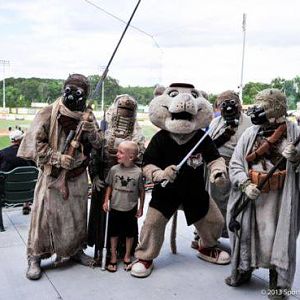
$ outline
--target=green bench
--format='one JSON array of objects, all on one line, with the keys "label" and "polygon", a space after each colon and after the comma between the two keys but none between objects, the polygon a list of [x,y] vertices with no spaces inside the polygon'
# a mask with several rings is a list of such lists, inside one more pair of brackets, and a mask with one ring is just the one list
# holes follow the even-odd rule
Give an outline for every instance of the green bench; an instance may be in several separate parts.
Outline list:
[{"label": "green bench", "polygon": [[38,175],[38,168],[31,166],[26,167],[18,167],[9,172],[0,172],[0,231],[4,231],[2,212],[2,206],[9,205],[13,205],[22,204],[25,202],[32,202],[34,194],[34,191]]}]

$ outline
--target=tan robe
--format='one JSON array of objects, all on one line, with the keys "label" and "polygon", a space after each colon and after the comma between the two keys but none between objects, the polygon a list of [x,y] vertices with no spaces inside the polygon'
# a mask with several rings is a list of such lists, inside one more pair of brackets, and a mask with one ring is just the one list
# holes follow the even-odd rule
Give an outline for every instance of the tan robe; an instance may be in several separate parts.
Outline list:
[{"label": "tan robe", "polygon": [[[49,189],[48,186],[55,179],[49,175],[52,167],[56,163],[57,153],[61,151],[66,139],[66,135],[56,118],[58,112],[79,120],[82,113],[72,112],[65,108],[59,99],[54,104],[47,107],[38,112],[23,140],[19,149],[18,156],[29,159],[34,159],[41,168],[35,190],[31,221],[28,238],[27,251],[28,256],[40,256],[44,258],[48,257],[55,253],[59,256],[66,257],[73,255],[79,250],[86,246],[87,234],[87,213],[88,181],[87,172],[85,171],[77,177],[68,180],[68,185],[70,194],[68,199],[64,200],[60,192],[55,189]],[[101,138],[99,132],[92,139],[87,133],[83,133],[95,149],[100,147]],[[75,162],[74,166],[79,166],[84,158],[80,146],[75,155]]]}]

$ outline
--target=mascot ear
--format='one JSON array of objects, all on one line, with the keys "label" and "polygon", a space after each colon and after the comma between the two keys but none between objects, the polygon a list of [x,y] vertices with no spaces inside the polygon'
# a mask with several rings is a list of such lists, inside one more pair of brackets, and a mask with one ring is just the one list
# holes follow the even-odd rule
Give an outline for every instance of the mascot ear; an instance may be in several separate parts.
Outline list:
[{"label": "mascot ear", "polygon": [[201,93],[202,97],[204,97],[207,101],[208,99],[209,98],[207,93],[205,91],[201,90],[199,92]]},{"label": "mascot ear", "polygon": [[159,96],[163,94],[166,88],[165,87],[160,85],[156,85],[153,93],[154,97],[155,97]]}]

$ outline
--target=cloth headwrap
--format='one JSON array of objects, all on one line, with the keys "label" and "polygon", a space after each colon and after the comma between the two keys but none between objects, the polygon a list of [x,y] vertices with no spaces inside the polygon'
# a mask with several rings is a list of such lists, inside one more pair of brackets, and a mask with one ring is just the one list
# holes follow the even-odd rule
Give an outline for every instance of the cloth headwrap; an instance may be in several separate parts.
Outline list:
[{"label": "cloth headwrap", "polygon": [[265,89],[258,93],[255,99],[255,103],[257,106],[261,106],[265,109],[267,119],[269,120],[273,118],[277,119],[287,114],[287,104],[286,97],[280,90],[276,89]]},{"label": "cloth headwrap", "polygon": [[64,90],[67,85],[74,85],[81,88],[85,91],[85,95],[88,95],[90,86],[88,79],[83,75],[79,74],[71,74],[69,76],[64,83]]},{"label": "cloth headwrap", "polygon": [[231,90],[226,90],[228,91],[225,91],[220,94],[219,95],[216,100],[217,107],[223,102],[227,100],[232,100],[232,99],[236,100],[240,107],[241,107],[239,96],[238,94]]}]

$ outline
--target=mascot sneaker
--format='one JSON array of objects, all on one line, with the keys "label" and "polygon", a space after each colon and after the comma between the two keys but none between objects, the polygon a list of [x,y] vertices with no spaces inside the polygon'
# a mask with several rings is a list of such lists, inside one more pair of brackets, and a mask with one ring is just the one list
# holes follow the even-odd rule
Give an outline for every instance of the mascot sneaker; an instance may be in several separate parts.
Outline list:
[{"label": "mascot sneaker", "polygon": [[229,254],[225,251],[215,246],[216,247],[199,247],[197,256],[202,259],[208,262],[222,265],[229,264],[231,259]]},{"label": "mascot sneaker", "polygon": [[143,260],[139,259],[137,262],[133,263],[131,270],[131,274],[132,276],[141,278],[148,277],[151,273],[154,266],[153,261],[151,260]]}]

